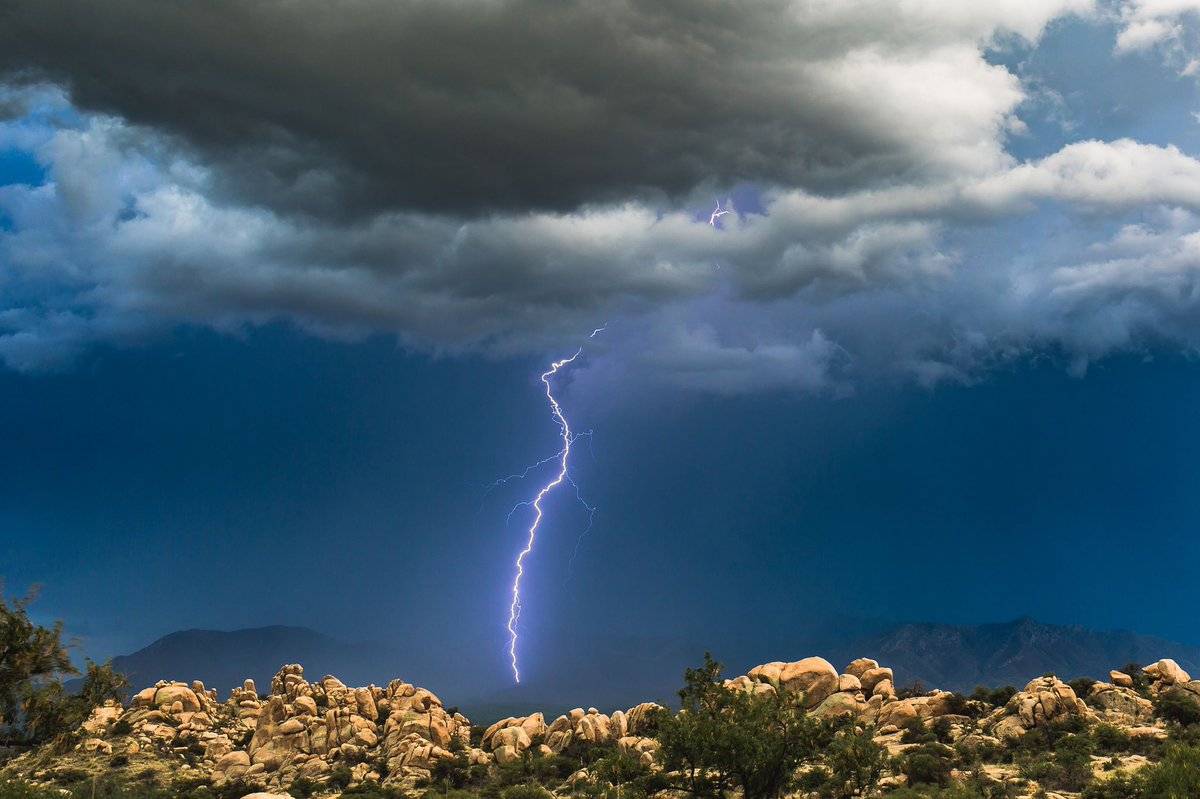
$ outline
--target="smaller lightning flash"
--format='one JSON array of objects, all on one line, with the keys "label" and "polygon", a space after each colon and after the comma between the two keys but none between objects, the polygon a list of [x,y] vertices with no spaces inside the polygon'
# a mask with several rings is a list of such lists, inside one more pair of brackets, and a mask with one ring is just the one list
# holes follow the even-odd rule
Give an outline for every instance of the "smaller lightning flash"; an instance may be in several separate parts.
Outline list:
[{"label": "smaller lightning flash", "polygon": [[717,199],[715,208],[710,216],[709,225],[716,228],[716,222],[718,218],[732,212],[732,209],[728,207],[729,203],[726,204],[726,208],[722,209],[720,201]]}]

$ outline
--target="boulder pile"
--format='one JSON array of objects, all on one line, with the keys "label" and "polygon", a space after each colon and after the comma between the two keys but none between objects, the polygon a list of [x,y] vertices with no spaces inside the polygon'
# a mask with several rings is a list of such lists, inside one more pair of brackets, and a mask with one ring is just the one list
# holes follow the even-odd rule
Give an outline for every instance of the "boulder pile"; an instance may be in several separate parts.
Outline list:
[{"label": "boulder pile", "polygon": [[[548,722],[543,713],[504,718],[481,730],[427,690],[397,679],[381,686],[350,687],[332,675],[310,682],[300,665],[284,665],[273,678],[264,696],[251,679],[234,688],[225,702],[201,682],[161,681],[133,695],[127,707],[111,701],[93,709],[80,728],[75,751],[80,758],[139,759],[140,764],[161,764],[165,771],[209,780],[214,786],[283,792],[302,782],[343,788],[371,782],[393,787],[418,795],[444,761],[489,773],[526,758],[565,756],[583,761],[591,747],[605,747],[625,753],[651,769],[659,768],[655,725],[664,708],[651,702],[605,714],[596,708],[576,708]],[[1033,679],[999,708],[944,691],[897,694],[893,671],[866,657],[852,661],[840,671],[823,658],[811,657],[795,661],[765,663],[723,683],[728,689],[781,698],[819,719],[847,718],[874,731],[875,738],[893,754],[902,753],[925,725],[937,726],[940,739],[978,747],[999,747],[1042,727],[1106,722],[1137,736],[1165,737],[1165,727],[1156,709],[1166,698],[1200,707],[1200,684],[1172,660],[1161,660],[1134,674],[1114,670],[1102,681],[1076,688],[1051,675]],[[37,777],[39,759],[30,756],[28,776]]]}]

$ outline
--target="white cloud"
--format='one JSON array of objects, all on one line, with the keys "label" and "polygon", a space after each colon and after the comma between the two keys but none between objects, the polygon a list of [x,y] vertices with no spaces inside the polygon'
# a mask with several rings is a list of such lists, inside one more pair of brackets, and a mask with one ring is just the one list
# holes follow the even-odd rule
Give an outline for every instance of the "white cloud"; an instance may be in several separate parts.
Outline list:
[{"label": "white cloud", "polygon": [[1183,30],[1182,23],[1183,19],[1200,11],[1200,0],[1127,0],[1120,8],[1121,27],[1116,42],[1117,52],[1128,52],[1142,50],[1177,39]]}]

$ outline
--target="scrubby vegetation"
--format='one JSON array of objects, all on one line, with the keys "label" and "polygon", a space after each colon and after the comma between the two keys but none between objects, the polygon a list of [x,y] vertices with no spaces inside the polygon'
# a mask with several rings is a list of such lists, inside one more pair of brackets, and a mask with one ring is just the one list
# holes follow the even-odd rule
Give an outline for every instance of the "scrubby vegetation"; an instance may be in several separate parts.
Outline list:
[{"label": "scrubby vegetation", "polygon": [[[868,707],[859,681],[840,674],[824,696],[842,699],[831,706],[771,677],[724,679],[720,665],[707,655],[702,665],[686,671],[677,712],[653,706],[639,718],[636,735],[552,740],[554,728],[538,720],[520,748],[499,757],[493,728],[464,726],[418,780],[399,781],[386,759],[344,763],[298,776],[284,787],[294,799],[339,795],[357,799],[542,799],[571,796],[586,799],[780,799],[785,796],[809,799],[1010,799],[1056,795],[1090,799],[1195,799],[1200,793],[1200,684],[1187,678],[1148,677],[1139,667],[1129,665],[1113,713],[1101,704],[1115,686],[1084,679],[1067,684],[1050,677],[1035,679],[1024,690],[977,688],[970,696],[910,688]],[[114,705],[104,736],[120,748],[90,746],[79,726],[91,707],[125,693],[126,685],[109,667],[89,663],[80,695],[68,696],[57,678],[70,671],[58,630],[29,624],[25,600],[0,608],[7,644],[18,656],[3,664],[0,698],[11,737],[23,742],[50,741],[33,752],[21,779],[6,778],[0,762],[0,799],[238,799],[255,790],[270,788],[261,772],[232,780],[214,779],[202,747],[176,740],[168,750],[145,750],[129,745],[138,731]],[[322,696],[314,705],[324,712],[328,705]]]},{"label": "scrubby vegetation", "polygon": [[75,730],[93,708],[107,699],[120,699],[129,685],[124,677],[113,671],[111,663],[101,664],[87,661],[82,688],[77,694],[71,694],[63,687],[62,678],[77,674],[62,639],[62,624],[44,627],[33,623],[27,613],[36,593],[8,602],[0,591],[0,742],[28,744],[40,743]]}]

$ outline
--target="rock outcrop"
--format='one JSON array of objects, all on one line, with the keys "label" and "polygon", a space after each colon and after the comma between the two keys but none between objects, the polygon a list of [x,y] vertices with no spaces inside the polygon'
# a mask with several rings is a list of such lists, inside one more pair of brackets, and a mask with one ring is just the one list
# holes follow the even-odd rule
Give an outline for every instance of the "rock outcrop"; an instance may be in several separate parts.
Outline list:
[{"label": "rock outcrop", "polygon": [[1016,738],[1037,727],[1064,721],[1070,718],[1089,719],[1093,717],[1092,712],[1083,701],[1078,698],[1071,686],[1052,676],[1036,678],[1028,683],[1023,690],[1014,695],[1005,706],[991,716],[988,726],[992,735],[1001,740]]},{"label": "rock outcrop", "polygon": [[[300,782],[345,786],[375,782],[417,796],[442,762],[495,774],[504,765],[525,759],[565,755],[572,760],[588,760],[592,746],[619,750],[647,767],[659,768],[656,727],[665,709],[651,702],[605,713],[595,708],[576,708],[549,721],[541,712],[501,719],[473,733],[470,721],[427,690],[398,679],[382,686],[349,687],[331,675],[310,683],[300,665],[283,665],[264,696],[250,680],[233,689],[225,702],[203,684],[162,681],[135,694],[127,707],[111,701],[93,709],[80,728],[74,752],[81,758],[138,758],[140,763],[161,763],[171,772],[209,779],[215,788],[283,793]],[[870,730],[894,755],[903,751],[906,731],[937,721],[942,739],[969,748],[997,747],[1046,725],[1099,722],[1117,725],[1133,738],[1164,739],[1167,727],[1156,716],[1156,704],[1170,698],[1200,706],[1200,685],[1172,660],[1159,660],[1137,675],[1112,670],[1108,682],[1094,682],[1081,699],[1071,686],[1052,676],[1035,678],[998,710],[945,691],[897,695],[893,670],[865,657],[851,662],[840,672],[824,658],[765,663],[723,683],[727,688],[786,701],[819,719],[848,718]],[[569,781],[595,778],[581,769]]]}]

